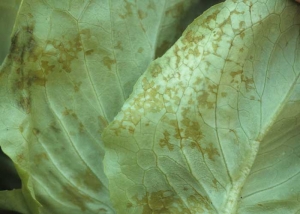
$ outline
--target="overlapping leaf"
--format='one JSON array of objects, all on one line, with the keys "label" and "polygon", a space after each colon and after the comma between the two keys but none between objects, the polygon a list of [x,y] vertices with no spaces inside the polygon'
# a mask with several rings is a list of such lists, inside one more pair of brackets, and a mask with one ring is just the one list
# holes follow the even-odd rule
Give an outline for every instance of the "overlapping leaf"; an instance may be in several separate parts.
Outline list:
[{"label": "overlapping leaf", "polygon": [[104,162],[105,170],[109,180],[109,189],[114,207],[118,213],[222,213],[226,214],[239,213],[298,213],[300,209],[300,149],[299,145],[300,137],[300,58],[299,47],[300,13],[295,3],[291,1],[239,0],[229,0],[215,6],[196,19],[188,28],[178,42],[161,58],[152,63],[145,74],[139,79],[132,94],[114,120],[105,130],[103,135],[106,151]]},{"label": "overlapping leaf", "polygon": [[[169,1],[153,0],[140,1],[120,0],[109,1],[103,0],[75,0],[61,1],[23,0],[14,29],[10,51],[1,68],[0,75],[0,145],[4,151],[14,162],[22,180],[22,191],[0,192],[0,208],[13,209],[26,213],[115,213],[110,201],[106,178],[103,172],[102,160],[104,152],[100,136],[103,129],[119,110],[131,91],[133,85],[154,57],[162,37],[177,32],[176,26],[179,26],[191,7],[198,3],[194,1],[173,0]],[[177,38],[173,37],[167,42],[171,43]],[[12,200],[14,195],[18,195],[18,200]]]}]

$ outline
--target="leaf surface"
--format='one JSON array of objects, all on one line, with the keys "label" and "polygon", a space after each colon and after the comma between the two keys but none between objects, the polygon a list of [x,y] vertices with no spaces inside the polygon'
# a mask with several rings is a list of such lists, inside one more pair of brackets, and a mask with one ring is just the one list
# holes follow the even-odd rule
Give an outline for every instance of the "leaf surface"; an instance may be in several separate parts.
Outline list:
[{"label": "leaf surface", "polygon": [[300,16],[299,9],[293,1],[228,0],[223,3],[214,6],[194,21],[186,30],[183,35],[162,58],[155,60],[137,82],[130,97],[124,104],[121,111],[105,130],[103,136],[106,152],[104,160],[105,171],[109,180],[109,189],[114,207],[118,213],[222,213],[226,214],[241,213],[298,213],[300,209],[300,174],[299,170],[300,152],[299,142],[300,138],[300,74],[299,33]]},{"label": "leaf surface", "polygon": [[[114,209],[110,201],[107,180],[103,170],[102,162],[104,151],[100,137],[103,130],[117,113],[132,90],[132,86],[155,56],[159,38],[170,32],[176,33],[189,8],[195,5],[196,1],[173,0],[169,1],[152,0],[140,1],[118,0],[111,1],[101,0],[66,0],[23,0],[20,9],[13,32],[10,50],[1,67],[0,74],[0,145],[3,150],[14,162],[22,181],[22,192],[18,191],[32,213],[115,213]],[[15,192],[1,192],[0,197],[0,208],[20,209],[13,206],[14,200],[6,200],[7,195]],[[173,37],[167,41],[171,43],[177,38]]]}]

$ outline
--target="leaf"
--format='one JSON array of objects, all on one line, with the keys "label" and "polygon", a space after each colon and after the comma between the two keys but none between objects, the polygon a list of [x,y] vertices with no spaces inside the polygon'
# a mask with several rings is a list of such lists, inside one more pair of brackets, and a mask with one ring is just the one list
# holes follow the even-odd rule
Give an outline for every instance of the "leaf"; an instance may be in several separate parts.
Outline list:
[{"label": "leaf", "polygon": [[[107,179],[103,171],[102,161],[104,154],[103,144],[100,138],[102,131],[118,112],[132,90],[132,86],[155,56],[158,40],[170,31],[175,32],[181,21],[196,1],[173,0],[169,1],[154,0],[138,1],[121,0],[113,1],[85,0],[59,1],[23,0],[14,27],[10,50],[1,67],[0,74],[0,145],[4,152],[13,160],[22,181],[22,190],[18,191],[23,197],[31,213],[115,213],[114,209],[110,201]],[[0,208],[20,209],[14,206],[15,201],[11,197],[7,200],[7,195],[14,192],[0,192]],[[171,44],[177,38],[173,37],[168,40]],[[169,24],[175,28],[168,28]]]},{"label": "leaf", "polygon": [[7,54],[9,50],[10,41],[10,37],[15,20],[17,13],[21,0],[4,0],[0,1],[0,27],[1,31],[0,38],[0,48],[1,46],[0,55],[0,65]]},{"label": "leaf", "polygon": [[[4,192],[0,193],[6,197],[1,197],[0,202],[3,206],[1,208],[1,213],[7,213],[2,210],[3,209],[10,210],[14,210],[19,212],[23,214],[30,214],[29,208],[27,206],[26,201],[21,190],[12,190],[10,191],[2,191]],[[14,201],[14,203],[13,204],[7,201]]]},{"label": "leaf", "polygon": [[226,2],[214,6],[194,21],[186,30],[183,35],[163,57],[155,60],[137,82],[130,97],[124,104],[121,111],[103,133],[105,148],[104,169],[109,181],[109,187],[112,203],[118,213],[222,213],[226,214],[239,213],[298,213],[300,209],[300,175],[299,171],[300,151],[299,143],[300,139],[300,70],[299,35],[300,13],[294,2],[288,1],[227,0]]}]

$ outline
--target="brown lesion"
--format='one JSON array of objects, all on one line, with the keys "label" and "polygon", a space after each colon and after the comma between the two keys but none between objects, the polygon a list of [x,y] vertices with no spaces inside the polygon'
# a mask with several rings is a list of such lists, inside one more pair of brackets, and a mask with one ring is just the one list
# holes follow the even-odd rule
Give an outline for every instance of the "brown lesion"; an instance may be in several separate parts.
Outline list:
[{"label": "brown lesion", "polygon": [[75,186],[69,184],[65,184],[62,188],[61,194],[60,194],[62,198],[68,201],[74,205],[80,208],[83,212],[87,210],[87,204],[93,202],[92,198],[89,196],[80,192]]},{"label": "brown lesion", "polygon": [[125,1],[125,5],[124,10],[125,8],[125,13],[121,14],[118,15],[123,19],[125,19],[133,15],[133,9],[132,11],[133,4],[128,1],[129,0],[123,0]]},{"label": "brown lesion", "polygon": [[79,92],[80,90],[80,86],[81,88],[82,82],[80,81],[75,83],[74,84],[74,92]]},{"label": "brown lesion", "polygon": [[184,203],[177,194],[170,190],[160,190],[158,191],[152,192],[148,192],[141,198],[136,195],[132,197],[132,200],[136,203],[132,206],[129,207],[131,208],[137,206],[143,207],[142,208],[142,214],[147,214],[151,213],[156,214],[162,213],[167,214],[179,213],[186,214],[190,214],[190,212]]},{"label": "brown lesion", "polygon": [[193,194],[192,194],[187,198],[187,202],[193,211],[195,211],[203,213],[207,212],[207,210],[211,210],[211,202],[207,196],[204,196],[199,193],[194,189],[191,190],[193,190]]},{"label": "brown lesion", "polygon": [[254,82],[253,78],[248,77],[244,75],[241,76],[241,80],[245,85],[247,91],[248,91],[255,88],[254,86]]},{"label": "brown lesion", "polygon": [[198,121],[189,119],[190,118],[189,114],[189,110],[191,109],[185,108],[184,107],[182,114],[183,119],[180,121],[182,130],[183,133],[182,138],[190,139],[196,142],[200,141],[204,136],[201,130],[200,124]]},{"label": "brown lesion", "polygon": [[59,40],[57,39],[49,40],[47,41],[47,45],[51,45],[54,47],[55,51],[54,53],[50,52],[49,53],[45,52],[45,54],[54,55],[57,59],[58,64],[60,65],[60,69],[68,73],[72,71],[71,67],[73,60],[77,59],[78,57],[79,52],[83,50],[82,46],[81,41],[79,34],[75,38],[71,39],[65,39],[63,35]]},{"label": "brown lesion", "polygon": [[114,46],[115,49],[122,50],[124,49],[122,45],[122,43],[123,42],[119,41],[118,40],[117,45]]},{"label": "brown lesion", "polygon": [[18,101],[18,104],[28,115],[31,111],[31,100],[30,96],[21,96]]},{"label": "brown lesion", "polygon": [[85,50],[85,55],[89,56],[90,55],[94,53],[95,52],[94,49],[90,49],[86,51]]},{"label": "brown lesion", "polygon": [[95,192],[100,192],[103,188],[102,182],[101,181],[90,168],[87,168],[83,173],[79,174],[75,177],[75,182],[76,180],[77,185],[81,186],[84,185],[84,189],[85,188],[89,189]]},{"label": "brown lesion", "polygon": [[21,163],[25,161],[25,157],[24,153],[21,153],[16,156],[17,163]]},{"label": "brown lesion", "polygon": [[71,109],[65,107],[65,110],[61,113],[65,116],[71,116],[75,119],[78,119],[77,114]]},{"label": "brown lesion", "polygon": [[159,144],[161,148],[167,147],[169,151],[175,150],[174,149],[174,145],[170,143],[170,133],[168,131],[164,131],[163,136],[164,134],[164,138],[160,139]]},{"label": "brown lesion", "polygon": [[187,30],[185,34],[184,32],[184,36],[182,40],[184,44],[189,43],[200,44],[198,43],[206,37],[204,35],[200,35],[196,36],[196,33],[192,30],[188,30],[188,32]]},{"label": "brown lesion", "polygon": [[147,13],[146,13],[143,11],[142,10],[138,10],[138,15],[140,20],[141,18],[141,20],[147,17]]},{"label": "brown lesion", "polygon": [[43,161],[48,161],[49,159],[48,155],[46,154],[48,153],[43,152],[35,155],[34,156],[34,162],[37,166],[38,165]]},{"label": "brown lesion", "polygon": [[155,78],[156,77],[160,74],[162,73],[162,69],[160,65],[158,64],[154,64],[150,67],[153,67],[150,69],[151,75],[151,76]]},{"label": "brown lesion", "polygon": [[212,143],[209,143],[206,147],[201,150],[205,153],[203,154],[207,154],[208,158],[212,161],[215,161],[215,157],[217,156],[221,156],[220,155],[218,151],[217,148],[214,147]]},{"label": "brown lesion", "polygon": [[54,122],[50,123],[49,125],[50,131],[51,129],[54,133],[58,133],[62,130],[59,128],[58,128],[56,123]]},{"label": "brown lesion", "polygon": [[103,62],[106,67],[110,70],[112,70],[112,67],[115,63],[116,65],[116,60],[115,59],[108,56],[104,56],[106,57],[103,57]]},{"label": "brown lesion", "polygon": [[36,40],[34,22],[27,23],[27,25],[19,28],[12,36],[11,43],[10,52],[8,56],[9,62],[14,67],[16,72],[12,76],[13,78],[11,88],[14,94],[18,96],[17,104],[28,114],[31,112],[32,96],[32,90],[35,90],[36,87],[45,87],[47,80],[46,74],[40,65],[47,66],[48,64],[44,62],[39,62],[43,52],[38,40]]},{"label": "brown lesion", "polygon": [[231,79],[231,83],[238,83],[241,75],[243,74],[243,70],[239,70],[237,71],[233,71],[230,73]]},{"label": "brown lesion", "polygon": [[183,13],[184,15],[184,2],[179,2],[179,3],[173,6],[167,10],[166,9],[165,14],[166,16],[170,16],[175,19],[176,19],[182,16]]},{"label": "brown lesion", "polygon": [[32,131],[32,133],[36,136],[40,134],[40,130],[37,128],[33,128]]},{"label": "brown lesion", "polygon": [[149,0],[149,4],[147,5],[147,9],[150,9],[156,11],[156,6],[153,0]]},{"label": "brown lesion", "polygon": [[214,96],[214,100],[216,95],[208,92],[209,91],[204,91],[199,95],[197,97],[198,105],[202,107],[207,107],[209,109],[213,109],[215,105],[215,101],[209,101],[210,96]]},{"label": "brown lesion", "polygon": [[89,30],[91,29],[83,29],[80,31],[80,35],[82,35],[87,39],[91,39],[92,35],[91,31]]},{"label": "brown lesion", "polygon": [[81,121],[79,124],[79,125],[78,129],[79,133],[84,133],[85,131],[85,127]]},{"label": "brown lesion", "polygon": [[138,50],[138,53],[143,53],[144,49],[145,48],[140,47]]}]

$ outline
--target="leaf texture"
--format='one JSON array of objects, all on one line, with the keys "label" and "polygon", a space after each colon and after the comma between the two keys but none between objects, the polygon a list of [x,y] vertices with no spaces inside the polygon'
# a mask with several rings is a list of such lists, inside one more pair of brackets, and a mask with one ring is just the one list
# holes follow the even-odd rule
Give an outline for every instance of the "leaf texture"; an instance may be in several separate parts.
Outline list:
[{"label": "leaf texture", "polygon": [[105,171],[109,180],[109,189],[113,205],[118,213],[191,213],[221,213],[225,214],[242,213],[298,213],[300,209],[300,173],[299,169],[300,113],[300,75],[299,32],[300,16],[299,9],[293,1],[235,0],[228,0],[223,3],[214,6],[194,21],[186,30],[183,35],[162,58],[155,60],[137,82],[130,97],[124,104],[121,111],[105,130],[103,136],[106,152],[104,160]]},{"label": "leaf texture", "polygon": [[[104,154],[103,144],[100,138],[102,131],[117,113],[132,90],[132,86],[155,56],[159,38],[165,36],[163,32],[178,31],[174,26],[179,26],[190,8],[197,2],[177,0],[165,1],[151,0],[141,1],[119,0],[108,1],[104,0],[70,0],[66,1],[54,0],[22,0],[12,37],[10,50],[1,67],[0,76],[0,145],[3,150],[14,162],[22,181],[22,195],[31,213],[114,213],[115,211],[110,201],[107,179],[103,171],[102,161]],[[0,195],[0,208],[13,208],[14,200],[4,200],[8,193],[3,191]],[[174,43],[175,36],[168,41]]]}]

